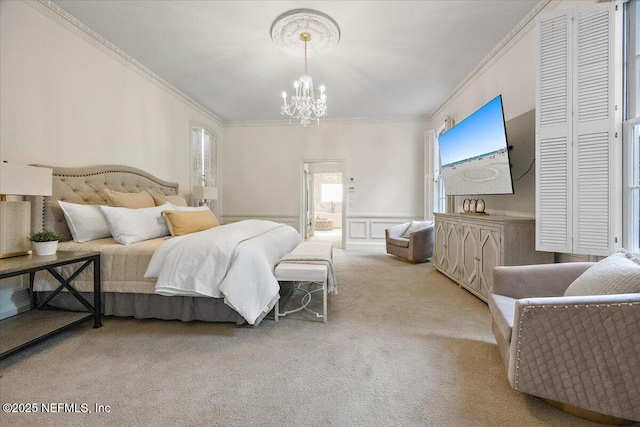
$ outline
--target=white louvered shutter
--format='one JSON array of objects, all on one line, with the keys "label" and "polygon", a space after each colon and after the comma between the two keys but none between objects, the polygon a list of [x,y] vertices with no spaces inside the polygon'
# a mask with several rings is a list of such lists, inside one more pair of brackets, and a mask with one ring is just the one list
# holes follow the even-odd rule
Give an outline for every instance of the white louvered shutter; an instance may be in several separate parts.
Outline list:
[{"label": "white louvered shutter", "polygon": [[569,229],[571,218],[571,195],[569,178],[571,174],[571,103],[572,105],[570,72],[571,66],[571,19],[566,10],[538,17],[539,38],[538,43],[538,68],[536,122],[537,135],[536,156],[536,249],[540,251],[561,252],[571,252],[571,237]]},{"label": "white louvered shutter", "polygon": [[[610,2],[578,8],[575,15],[575,33],[574,84],[576,96],[574,102],[574,126],[576,162],[577,166],[574,171],[575,191],[574,254],[609,255],[613,249],[614,243],[613,238],[615,219],[617,209],[614,200],[614,173],[621,173],[621,162],[617,163],[614,119],[615,109],[614,87],[615,71],[614,5]],[[616,170],[616,164],[620,165]]]},{"label": "white louvered shutter", "polygon": [[622,117],[616,110],[616,100],[621,98],[621,12],[617,3],[600,3],[538,17],[539,38],[538,83],[536,113],[537,127],[536,159],[537,157],[536,216],[536,246],[537,250],[594,255],[609,255],[619,246],[617,237],[621,235],[621,205],[620,201],[621,159],[620,140],[617,136]]}]

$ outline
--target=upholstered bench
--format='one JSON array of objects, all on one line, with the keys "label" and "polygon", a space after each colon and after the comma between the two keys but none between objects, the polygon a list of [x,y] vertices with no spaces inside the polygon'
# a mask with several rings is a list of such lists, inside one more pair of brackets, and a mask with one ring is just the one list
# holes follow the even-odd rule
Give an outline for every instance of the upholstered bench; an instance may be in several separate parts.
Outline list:
[{"label": "upholstered bench", "polygon": [[[314,263],[316,259],[318,260],[325,259],[332,260],[332,246],[330,242],[301,242],[287,257],[278,263],[275,269],[275,277],[280,282],[298,282],[296,289],[304,292],[305,294],[302,298],[300,307],[290,310],[284,312],[280,312],[279,301],[275,304],[275,320],[278,321],[278,318],[304,309],[314,314],[325,323],[327,322],[327,303],[329,268],[326,264]],[[311,300],[312,294],[316,292],[322,292],[323,297],[322,308],[322,314],[312,310],[307,307]],[[314,284],[321,285],[317,289],[309,290],[300,287],[305,284]]]}]

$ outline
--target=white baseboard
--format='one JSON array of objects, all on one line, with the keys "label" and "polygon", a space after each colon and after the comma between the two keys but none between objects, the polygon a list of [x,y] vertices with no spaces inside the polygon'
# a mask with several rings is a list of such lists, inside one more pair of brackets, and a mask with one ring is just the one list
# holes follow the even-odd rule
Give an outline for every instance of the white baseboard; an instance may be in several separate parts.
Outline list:
[{"label": "white baseboard", "polygon": [[347,246],[348,250],[361,251],[367,251],[386,252],[385,242],[358,242],[348,241]]}]

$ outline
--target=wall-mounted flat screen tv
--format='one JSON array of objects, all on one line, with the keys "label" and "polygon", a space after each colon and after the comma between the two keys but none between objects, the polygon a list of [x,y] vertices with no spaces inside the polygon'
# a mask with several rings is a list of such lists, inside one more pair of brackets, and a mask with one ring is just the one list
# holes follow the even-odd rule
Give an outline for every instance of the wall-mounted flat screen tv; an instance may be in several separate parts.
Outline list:
[{"label": "wall-mounted flat screen tv", "polygon": [[439,151],[446,195],[470,195],[513,194],[513,188],[507,139],[503,112],[502,97],[499,95],[463,120],[438,138]]}]

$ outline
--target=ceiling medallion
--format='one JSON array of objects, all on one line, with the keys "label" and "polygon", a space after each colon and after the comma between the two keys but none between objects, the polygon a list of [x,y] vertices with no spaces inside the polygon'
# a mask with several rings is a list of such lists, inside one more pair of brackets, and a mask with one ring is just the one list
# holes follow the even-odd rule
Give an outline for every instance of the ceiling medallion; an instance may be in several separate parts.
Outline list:
[{"label": "ceiling medallion", "polygon": [[304,72],[294,83],[295,93],[288,104],[286,91],[282,93],[284,103],[281,108],[281,114],[289,116],[290,124],[292,118],[301,120],[302,127],[307,127],[313,119],[319,124],[319,119],[327,114],[326,95],[324,91],[324,86],[320,86],[319,97],[315,97],[312,78],[307,71],[307,57],[324,55],[336,46],[340,37],[340,31],[335,21],[323,13],[306,9],[298,9],[286,13],[278,17],[271,26],[271,36],[274,43],[289,55],[304,57]]},{"label": "ceiling medallion", "polygon": [[301,33],[305,32],[310,34],[313,41],[308,44],[307,57],[315,57],[323,55],[331,51],[338,43],[340,39],[340,31],[338,25],[332,18],[325,14],[320,12],[308,9],[297,9],[285,13],[279,16],[274,22],[271,27],[271,37],[276,46],[277,46],[291,56],[302,57],[304,54],[301,48],[300,39]]}]

